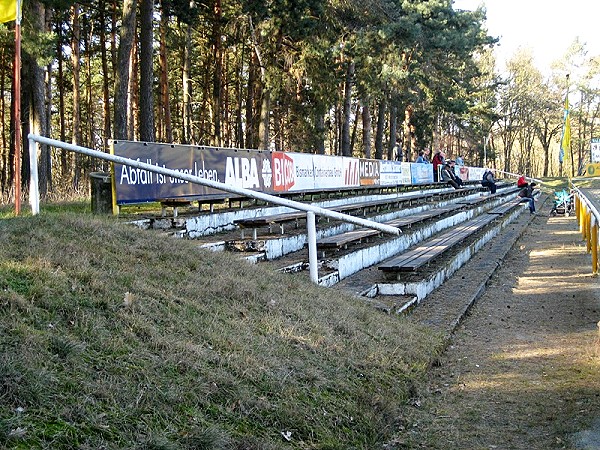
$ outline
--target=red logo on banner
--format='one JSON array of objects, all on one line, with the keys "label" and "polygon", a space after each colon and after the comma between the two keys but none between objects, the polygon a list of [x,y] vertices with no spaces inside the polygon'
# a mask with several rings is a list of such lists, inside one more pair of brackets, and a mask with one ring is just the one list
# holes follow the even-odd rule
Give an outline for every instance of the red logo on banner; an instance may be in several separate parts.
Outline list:
[{"label": "red logo on banner", "polygon": [[282,152],[273,152],[272,157],[273,187],[274,191],[280,192],[287,191],[293,186],[295,181],[294,172],[294,163],[292,158]]},{"label": "red logo on banner", "polygon": [[345,168],[345,173],[344,180],[345,186],[360,186],[359,163],[359,159],[351,159],[347,164]]}]

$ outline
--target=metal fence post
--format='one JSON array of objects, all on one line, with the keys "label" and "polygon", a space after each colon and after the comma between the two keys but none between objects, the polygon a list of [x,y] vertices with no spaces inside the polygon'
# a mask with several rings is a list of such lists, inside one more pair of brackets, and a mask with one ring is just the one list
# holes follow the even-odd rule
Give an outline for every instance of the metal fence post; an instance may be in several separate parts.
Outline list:
[{"label": "metal fence post", "polygon": [[30,187],[29,198],[32,211],[32,214],[35,215],[39,214],[40,210],[39,201],[39,187],[38,164],[37,159],[38,147],[38,143],[33,139],[29,137],[29,147],[30,169]]},{"label": "metal fence post", "polygon": [[310,280],[315,283],[318,283],[318,262],[316,240],[316,222],[315,213],[311,211],[307,211],[307,227],[308,241],[309,263]]}]

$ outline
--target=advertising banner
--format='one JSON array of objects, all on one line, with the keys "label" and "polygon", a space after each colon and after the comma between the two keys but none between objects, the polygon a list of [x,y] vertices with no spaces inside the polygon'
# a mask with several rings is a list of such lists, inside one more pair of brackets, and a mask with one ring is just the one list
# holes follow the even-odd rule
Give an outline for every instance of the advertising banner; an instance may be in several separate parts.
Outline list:
[{"label": "advertising banner", "polygon": [[[433,183],[432,164],[417,164],[392,161],[284,152],[277,152],[126,141],[113,141],[111,150],[115,155],[237,187],[273,194],[329,189],[339,189],[366,186],[412,184]],[[118,204],[133,203],[188,197],[198,198],[214,195],[228,195],[221,191],[148,171],[115,164],[114,171],[116,190],[116,200]]]},{"label": "advertising banner", "polygon": [[413,163],[411,165],[411,184],[418,184],[433,183],[433,164]]},{"label": "advertising banner", "polygon": [[315,177],[315,187],[319,189],[327,189],[344,187],[346,186],[344,178],[344,162],[345,158],[321,155],[312,155]]},{"label": "advertising banner", "polygon": [[[393,161],[381,160],[380,163],[380,185],[393,185],[404,184],[403,179],[403,173],[404,165],[409,163],[402,163],[397,161]],[[410,184],[410,176],[408,182]],[[410,175],[410,168],[408,171]]]},{"label": "advertising banner", "polygon": [[363,159],[359,159],[359,171],[360,185],[363,186],[380,185],[381,160]]},{"label": "advertising banner", "polygon": [[600,161],[600,139],[598,138],[592,138],[590,143],[591,147],[591,162],[594,163],[599,163]]},{"label": "advertising banner", "polygon": [[[311,174],[312,172],[312,164],[311,162],[307,168],[309,172],[309,176],[305,177],[300,180],[296,177],[296,171],[297,161],[294,160],[293,155],[290,155],[283,152],[273,152],[269,162],[272,173],[272,183],[271,188],[275,193],[287,192],[298,188],[297,181],[303,182],[307,182],[308,186],[312,186],[314,182]],[[306,187],[306,189],[310,189],[312,187]]]},{"label": "advertising banner", "polygon": [[410,185],[412,181],[411,176],[411,167],[413,163],[407,162],[403,162],[401,163],[402,171],[401,184],[406,185]]},{"label": "advertising banner", "polygon": [[486,168],[473,167],[469,167],[468,173],[469,179],[469,180],[476,181],[481,181],[483,177],[484,171],[485,173]]},{"label": "advertising banner", "polygon": [[[265,152],[204,147],[123,141],[114,141],[112,148],[113,154],[138,161],[238,187],[267,192],[271,191],[270,152]],[[117,203],[131,203],[153,201],[160,199],[201,196],[219,194],[223,194],[222,191],[187,182],[182,180],[140,169],[136,169],[123,165],[115,164],[115,179],[117,198]]]}]

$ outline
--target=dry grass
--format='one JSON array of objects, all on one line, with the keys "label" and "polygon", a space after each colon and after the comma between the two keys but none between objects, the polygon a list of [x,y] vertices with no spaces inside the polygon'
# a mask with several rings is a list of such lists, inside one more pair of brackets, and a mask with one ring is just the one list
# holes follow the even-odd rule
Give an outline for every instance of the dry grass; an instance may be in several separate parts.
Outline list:
[{"label": "dry grass", "polygon": [[385,316],[353,298],[315,286],[297,277],[277,275],[262,267],[245,264],[233,256],[199,251],[192,241],[179,241],[146,231],[137,230],[109,219],[93,218],[83,214],[46,212],[40,216],[0,220],[0,446],[6,448],[105,449],[379,449],[397,429],[406,405],[442,343],[437,338],[397,317]]}]

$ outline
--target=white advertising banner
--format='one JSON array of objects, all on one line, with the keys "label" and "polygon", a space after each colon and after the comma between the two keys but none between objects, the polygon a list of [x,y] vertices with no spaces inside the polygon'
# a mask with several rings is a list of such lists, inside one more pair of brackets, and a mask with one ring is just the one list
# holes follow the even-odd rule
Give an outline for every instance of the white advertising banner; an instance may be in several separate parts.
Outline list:
[{"label": "white advertising banner", "polygon": [[[409,163],[402,163],[398,161],[391,161],[381,160],[380,185],[392,185],[405,184],[403,178],[403,165]],[[410,169],[408,169],[408,173],[410,174]],[[410,184],[410,175],[409,178],[409,182]]]},{"label": "white advertising banner", "polygon": [[470,180],[474,181],[475,180],[482,180],[484,172],[488,169],[485,168],[473,167],[469,167],[468,175],[469,179]]},{"label": "white advertising banner", "polygon": [[414,163],[406,162],[402,162],[401,165],[402,169],[402,173],[401,182],[400,184],[409,185],[411,184],[411,165]]},{"label": "white advertising banner", "polygon": [[[238,149],[229,149],[128,141],[114,141],[111,150],[115,155],[221,182],[230,185],[274,194],[331,189],[353,188],[362,186],[426,184],[433,182],[432,165],[393,161],[287,152],[273,152]],[[221,191],[158,174],[117,164],[115,168],[115,184],[118,204],[145,202],[159,199],[190,198],[200,199],[205,196],[227,195]],[[472,167],[460,169],[462,179],[480,180],[484,169]],[[600,161],[600,139],[592,139],[592,161]]]},{"label": "white advertising banner", "polygon": [[312,155],[315,178],[315,185],[320,189],[347,187],[344,178],[344,158],[320,155]]},{"label": "white advertising banner", "polygon": [[600,162],[600,139],[598,138],[592,138],[591,141],[591,161],[592,163],[596,163]]}]

